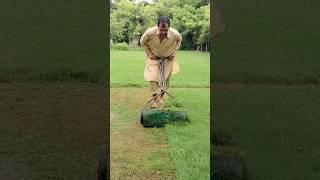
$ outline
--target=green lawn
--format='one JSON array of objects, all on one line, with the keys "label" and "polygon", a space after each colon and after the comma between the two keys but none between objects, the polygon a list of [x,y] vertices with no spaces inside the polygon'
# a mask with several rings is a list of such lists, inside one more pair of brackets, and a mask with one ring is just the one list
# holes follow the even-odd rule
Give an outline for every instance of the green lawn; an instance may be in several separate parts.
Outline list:
[{"label": "green lawn", "polygon": [[[111,50],[111,62],[110,66],[111,78],[111,87],[117,87],[130,86],[145,87],[149,84],[144,80],[143,75],[145,65],[145,51],[123,51]],[[186,51],[178,51],[177,56],[177,60],[179,64],[181,69],[180,73],[173,76],[171,83],[171,87],[209,87],[210,65],[209,61],[210,55],[209,53]]]},{"label": "green lawn", "polygon": [[[209,130],[210,124],[209,118],[210,114],[210,107],[209,76],[210,66],[209,53],[194,52],[188,51],[179,51],[177,57],[181,70],[179,74],[172,76],[171,87],[179,87],[170,89],[172,94],[176,96],[182,103],[187,112],[190,119],[190,123],[186,125],[167,125],[165,128],[167,142],[170,147],[166,150],[171,153],[171,158],[175,165],[177,179],[209,179],[210,163],[210,134]],[[143,75],[145,64],[145,53],[142,51],[123,51],[111,50],[111,87],[127,87],[128,94],[133,91],[133,87],[139,87],[148,93],[148,83],[143,79]],[[146,97],[140,101],[147,101]],[[137,118],[135,121],[139,121]],[[111,123],[111,129],[113,128]],[[161,165],[166,165],[162,163]]]},{"label": "green lawn", "polygon": [[111,168],[110,166],[111,174],[111,179],[175,179],[175,167],[168,148],[165,132],[162,128],[145,128],[141,125],[139,120],[142,106],[145,104],[141,99],[147,99],[146,88],[138,88],[134,87],[129,89],[126,87],[121,87],[119,88],[111,88],[110,93],[110,144]]},{"label": "green lawn", "polygon": [[260,1],[250,0],[245,2],[235,1],[219,1],[218,3],[227,27],[221,36],[215,40],[215,46],[212,54],[213,58],[212,66],[213,105],[214,109],[212,115],[217,121],[217,128],[230,133],[240,152],[244,151],[244,157],[251,179],[316,179],[320,176],[319,165],[319,141],[320,131],[318,130],[320,114],[319,113],[320,53],[318,44],[320,37],[317,33],[320,29],[320,25],[314,21],[319,15],[316,5],[319,5],[319,1],[312,0],[303,4],[298,0],[291,1],[287,0],[279,1]]},{"label": "green lawn", "polygon": [[165,127],[167,134],[168,140],[170,145],[170,149],[171,155],[174,160],[176,167],[177,175],[178,179],[189,180],[197,179],[202,180],[209,179],[210,163],[210,102],[208,98],[210,97],[210,88],[180,88],[172,91],[181,102],[188,113],[188,117],[191,123],[184,126],[174,125],[168,125]]}]

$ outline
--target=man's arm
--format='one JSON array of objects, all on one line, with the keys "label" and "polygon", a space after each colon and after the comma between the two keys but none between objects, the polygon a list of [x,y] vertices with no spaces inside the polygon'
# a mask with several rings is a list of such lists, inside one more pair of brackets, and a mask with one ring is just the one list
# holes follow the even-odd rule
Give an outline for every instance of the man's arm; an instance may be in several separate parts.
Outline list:
[{"label": "man's arm", "polygon": [[176,55],[176,51],[178,51],[181,45],[182,39],[182,35],[181,37],[180,33],[178,33],[176,34],[177,38],[176,42],[175,51],[169,56],[169,60],[172,60]]},{"label": "man's arm", "polygon": [[182,39],[182,35],[181,37],[180,33],[178,33],[177,36],[176,46],[175,51],[179,50],[179,49],[181,45]]},{"label": "man's arm", "polygon": [[147,29],[146,32],[142,35],[140,39],[140,43],[145,50],[147,55],[150,59],[155,59],[155,57],[151,51],[150,47],[147,44],[147,42],[151,41],[150,40],[151,34]]}]

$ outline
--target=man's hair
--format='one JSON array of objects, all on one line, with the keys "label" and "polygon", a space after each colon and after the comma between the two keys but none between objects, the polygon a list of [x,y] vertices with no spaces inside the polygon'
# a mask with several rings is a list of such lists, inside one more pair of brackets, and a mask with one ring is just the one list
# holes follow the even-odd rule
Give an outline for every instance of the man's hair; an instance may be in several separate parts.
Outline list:
[{"label": "man's hair", "polygon": [[168,27],[170,27],[170,18],[167,16],[160,16],[160,18],[158,20],[158,27],[161,25],[159,24],[166,23],[168,24]]}]

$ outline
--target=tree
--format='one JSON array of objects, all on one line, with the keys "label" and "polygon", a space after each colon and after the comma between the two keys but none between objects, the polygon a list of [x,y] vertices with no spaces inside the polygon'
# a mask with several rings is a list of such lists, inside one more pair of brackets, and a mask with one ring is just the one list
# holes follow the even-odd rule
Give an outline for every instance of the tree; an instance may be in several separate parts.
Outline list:
[{"label": "tree", "polygon": [[198,9],[199,12],[197,13],[199,17],[198,16],[199,22],[198,20],[198,25],[200,28],[199,35],[197,41],[197,45],[199,46],[200,44],[202,51],[202,45],[205,44],[205,51],[207,51],[209,50],[210,34],[210,12],[210,8],[207,4],[207,6],[203,6]]},{"label": "tree", "polygon": [[[181,49],[190,50],[194,50],[199,49],[208,50],[210,35],[210,15],[209,0],[168,0],[154,1],[151,3],[144,1],[137,3],[127,0],[114,0],[111,5],[110,34],[113,42],[125,42],[130,43],[131,40],[140,38],[147,28],[151,27],[156,25],[158,19],[161,15],[165,15],[171,17],[171,26],[179,31],[183,38]],[[199,48],[203,46],[205,48]]]},{"label": "tree", "polygon": [[130,38],[130,36],[131,38],[136,27],[136,10],[135,3],[130,1],[122,0],[120,0],[113,6],[114,10],[113,8],[111,12],[110,23],[111,23],[110,28],[110,33],[111,37],[114,42],[129,42]]}]

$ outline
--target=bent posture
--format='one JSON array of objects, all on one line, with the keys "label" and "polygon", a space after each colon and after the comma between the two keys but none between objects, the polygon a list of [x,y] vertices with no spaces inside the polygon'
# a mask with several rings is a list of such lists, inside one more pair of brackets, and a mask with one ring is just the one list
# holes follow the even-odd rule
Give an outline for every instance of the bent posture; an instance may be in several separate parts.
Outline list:
[{"label": "bent posture", "polygon": [[182,38],[178,31],[170,27],[170,19],[166,16],[161,16],[158,21],[158,25],[147,29],[145,33],[141,36],[140,42],[146,52],[147,57],[146,60],[146,64],[144,74],[144,79],[149,82],[149,86],[152,96],[155,97],[152,104],[152,108],[157,108],[162,103],[165,94],[159,90],[160,80],[161,79],[160,74],[159,59],[164,59],[164,75],[166,83],[167,89],[169,86],[170,75],[178,73],[180,71],[178,63],[176,61],[176,52],[179,48],[181,44]]}]

